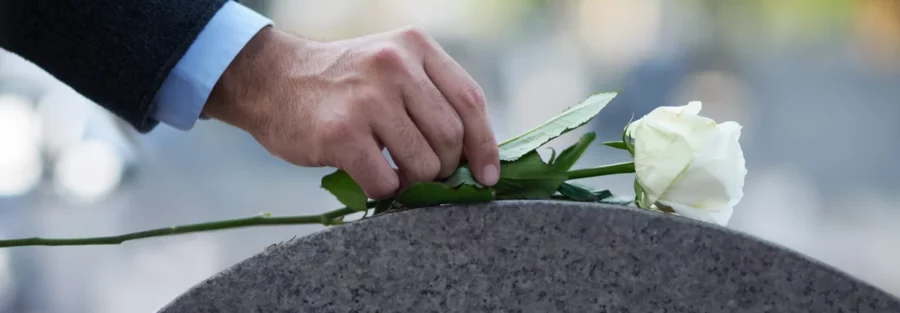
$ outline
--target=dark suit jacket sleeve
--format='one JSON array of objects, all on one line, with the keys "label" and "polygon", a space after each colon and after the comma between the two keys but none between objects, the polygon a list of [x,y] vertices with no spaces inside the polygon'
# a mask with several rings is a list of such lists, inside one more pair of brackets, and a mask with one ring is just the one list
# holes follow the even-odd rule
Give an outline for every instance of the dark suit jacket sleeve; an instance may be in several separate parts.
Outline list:
[{"label": "dark suit jacket sleeve", "polygon": [[153,97],[170,71],[180,59],[208,22],[227,0],[0,0],[0,46],[31,61],[77,91],[130,123],[141,132],[147,132],[159,123],[148,116]]}]

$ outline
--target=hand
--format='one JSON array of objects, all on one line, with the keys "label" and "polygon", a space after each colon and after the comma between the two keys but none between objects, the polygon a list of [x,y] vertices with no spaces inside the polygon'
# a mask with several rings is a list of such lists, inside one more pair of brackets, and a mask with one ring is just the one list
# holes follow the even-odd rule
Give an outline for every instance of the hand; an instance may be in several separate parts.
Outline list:
[{"label": "hand", "polygon": [[[204,109],[204,114],[245,130],[273,155],[300,166],[334,166],[344,170],[359,183],[369,197],[375,199],[390,197],[400,188],[412,182],[431,181],[451,175],[462,160],[467,160],[479,183],[493,186],[499,178],[498,149],[487,114],[484,96],[480,86],[431,38],[420,29],[410,28],[342,41],[324,43],[305,40],[268,27],[254,37],[231,64],[216,85]],[[399,169],[393,169],[381,151],[386,147]]]}]

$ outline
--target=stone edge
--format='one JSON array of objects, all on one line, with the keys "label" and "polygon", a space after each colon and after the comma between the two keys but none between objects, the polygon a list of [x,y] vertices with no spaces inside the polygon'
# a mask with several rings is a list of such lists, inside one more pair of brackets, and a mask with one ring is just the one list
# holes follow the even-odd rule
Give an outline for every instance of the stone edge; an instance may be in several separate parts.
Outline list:
[{"label": "stone edge", "polygon": [[448,205],[415,209],[376,216],[365,219],[327,228],[302,237],[298,237],[282,242],[276,246],[238,262],[188,288],[160,309],[159,313],[164,311],[195,290],[201,288],[208,283],[228,274],[243,264],[277,253],[282,250],[291,248],[304,241],[311,240],[343,227],[356,227],[379,219],[388,218],[395,215],[413,214],[420,210],[448,210],[458,208],[470,208],[474,206],[485,206],[480,209],[494,209],[506,207],[518,207],[525,203],[530,205],[539,204],[558,204],[563,201],[581,210],[594,210],[598,209],[626,211],[644,215],[651,219],[667,219],[680,223],[686,223],[712,231],[742,238],[787,253],[789,257],[804,261],[837,275],[843,276],[862,287],[868,288],[900,303],[900,298],[876,286],[831,265],[783,245],[736,230],[722,226],[664,213],[640,209],[636,207],[608,204],[553,200],[499,200],[486,204]]}]

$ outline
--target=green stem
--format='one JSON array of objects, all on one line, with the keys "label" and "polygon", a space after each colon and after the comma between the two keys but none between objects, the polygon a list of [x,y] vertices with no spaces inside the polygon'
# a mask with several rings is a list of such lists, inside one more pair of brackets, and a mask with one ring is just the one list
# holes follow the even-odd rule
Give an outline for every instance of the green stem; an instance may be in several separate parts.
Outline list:
[{"label": "green stem", "polygon": [[[0,248],[23,246],[60,246],[83,245],[113,245],[133,240],[198,232],[246,227],[281,225],[310,224],[334,225],[340,224],[336,219],[357,212],[355,209],[343,208],[316,215],[271,217],[267,214],[251,217],[168,227],[124,234],[115,236],[76,238],[42,238],[38,237],[4,240],[0,240]],[[571,180],[617,174],[631,173],[635,171],[633,161],[592,168],[576,170],[567,172],[568,179]],[[366,208],[372,208],[376,206],[377,201],[369,201]]]},{"label": "green stem", "polygon": [[617,174],[635,173],[634,162],[624,162],[622,163],[612,164],[594,168],[575,170],[567,172],[568,179],[571,180]]},{"label": "green stem", "polygon": [[[355,209],[343,208],[316,215],[271,217],[266,214],[244,218],[175,226],[130,233],[114,236],[78,238],[42,238],[38,237],[4,240],[0,240],[0,248],[23,246],[60,246],[83,245],[109,245],[120,244],[126,241],[147,238],[216,230],[245,227],[281,225],[309,224],[336,225],[335,219],[357,212]],[[374,208],[375,201],[367,202],[367,208]]]}]

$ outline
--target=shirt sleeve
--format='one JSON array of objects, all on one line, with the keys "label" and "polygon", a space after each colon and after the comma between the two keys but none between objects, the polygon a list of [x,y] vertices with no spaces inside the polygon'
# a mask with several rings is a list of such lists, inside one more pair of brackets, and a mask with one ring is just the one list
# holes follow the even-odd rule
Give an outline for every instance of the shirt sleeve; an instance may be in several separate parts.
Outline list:
[{"label": "shirt sleeve", "polygon": [[230,64],[247,43],[263,28],[272,24],[271,20],[236,2],[230,0],[217,12],[168,75],[154,97],[151,115],[154,119],[180,130],[190,130],[200,117],[203,107],[216,83]]}]

